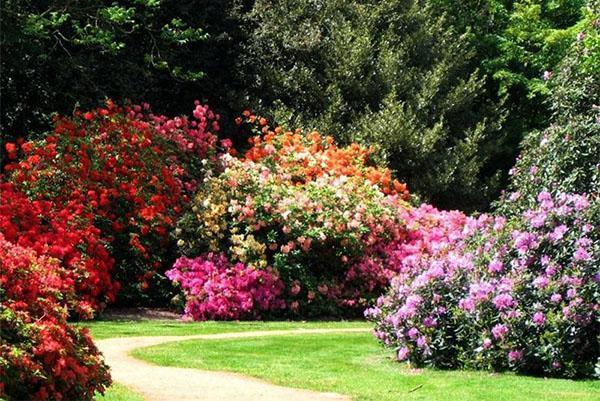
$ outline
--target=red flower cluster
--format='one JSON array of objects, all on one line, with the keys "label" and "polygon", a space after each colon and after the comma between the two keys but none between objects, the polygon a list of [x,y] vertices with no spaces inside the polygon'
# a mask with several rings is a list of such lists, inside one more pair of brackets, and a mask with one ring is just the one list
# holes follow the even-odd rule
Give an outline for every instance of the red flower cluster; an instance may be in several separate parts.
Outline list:
[{"label": "red flower cluster", "polygon": [[[113,261],[100,237],[100,231],[91,224],[91,214],[85,211],[83,203],[72,200],[60,207],[50,201],[42,200],[31,201],[22,193],[16,190],[11,183],[0,183],[0,230],[7,241],[30,249],[40,255],[55,258],[64,270],[65,289],[70,289],[60,301],[76,312],[80,317],[87,318],[91,317],[94,310],[102,309],[105,303],[114,300],[119,286],[111,280],[110,274],[113,266]],[[12,291],[9,286],[6,291]]]},{"label": "red flower cluster", "polygon": [[[210,130],[218,130],[218,118],[207,107],[197,104],[194,113],[196,120],[191,121],[184,117],[172,119],[151,114],[148,106],[119,107],[109,101],[105,107],[86,112],[76,111],[72,118],[56,117],[54,131],[42,142],[21,144],[22,159],[5,167],[11,173],[10,180],[32,199],[52,202],[56,210],[75,209],[76,215],[86,215],[91,223],[100,230],[99,234],[108,241],[117,264],[115,278],[128,286],[139,282],[144,289],[155,271],[162,267],[170,244],[169,233],[188,198],[188,192],[194,190],[205,168],[206,159],[215,155],[217,138]],[[105,285],[111,281],[104,277]]]},{"label": "red flower cluster", "polygon": [[55,259],[37,255],[35,251],[12,244],[0,234],[0,308],[0,326],[2,330],[2,341],[0,345],[0,398],[10,400],[93,400],[95,391],[102,393],[111,383],[107,367],[86,331],[67,325],[65,310],[59,304],[63,297],[73,297],[74,292],[69,272],[65,271]]}]

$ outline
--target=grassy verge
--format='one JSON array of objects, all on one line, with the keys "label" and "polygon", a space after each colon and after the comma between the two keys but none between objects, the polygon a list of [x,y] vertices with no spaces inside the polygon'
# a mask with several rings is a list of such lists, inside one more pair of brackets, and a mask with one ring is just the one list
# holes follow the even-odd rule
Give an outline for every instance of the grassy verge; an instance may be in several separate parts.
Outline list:
[{"label": "grassy verge", "polygon": [[[575,381],[526,377],[510,374],[490,374],[485,372],[414,370],[390,360],[389,352],[382,350],[369,333],[345,333],[341,334],[287,336],[221,340],[194,340],[135,350],[133,356],[161,365],[187,367],[236,372],[260,378],[281,385],[325,391],[332,391],[349,395],[355,400],[389,401],[393,400],[456,401],[492,401],[503,400],[550,401],[571,400],[583,401],[600,399],[600,381]],[[274,326],[261,323],[242,327],[246,329],[268,329]],[[217,329],[212,324],[204,328]]]},{"label": "grassy verge", "polygon": [[113,384],[106,392],[104,396],[98,394],[95,398],[96,401],[144,401],[144,398],[126,387],[121,385],[117,383],[113,383]]},{"label": "grassy verge", "polygon": [[369,328],[373,326],[363,321],[354,321],[332,322],[324,321],[302,322],[298,321],[290,322],[286,321],[274,322],[184,322],[168,320],[144,320],[140,321],[95,321],[78,323],[78,327],[87,327],[95,340],[116,337],[147,336],[184,335],[206,334],[260,330],[277,330],[307,328]]}]

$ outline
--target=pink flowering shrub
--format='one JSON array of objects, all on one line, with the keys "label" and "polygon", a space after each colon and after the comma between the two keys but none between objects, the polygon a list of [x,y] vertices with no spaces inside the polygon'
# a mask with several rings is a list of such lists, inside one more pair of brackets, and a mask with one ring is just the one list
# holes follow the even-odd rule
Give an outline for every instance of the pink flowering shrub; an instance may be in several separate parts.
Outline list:
[{"label": "pink flowering shrub", "polygon": [[590,223],[598,212],[597,204],[585,196],[560,193],[554,196],[547,192],[540,192],[536,206],[510,219],[485,215],[467,219],[462,230],[453,230],[438,244],[414,257],[400,258],[399,275],[393,279],[389,292],[378,300],[377,306],[366,311],[366,315],[377,323],[375,334],[385,345],[396,347],[398,359],[407,360],[416,365],[428,365],[445,368],[464,367],[500,370],[511,369],[529,373],[573,377],[592,375],[600,354],[599,335],[600,331],[599,274],[600,246],[596,229]]},{"label": "pink flowering shrub", "polygon": [[261,270],[246,266],[242,263],[230,264],[225,255],[209,253],[193,259],[183,257],[178,259],[171,270],[166,272],[167,277],[180,285],[186,297],[185,316],[196,320],[257,318],[259,313],[283,308],[284,302],[280,299],[284,285],[272,269]]},{"label": "pink flowering shrub", "polygon": [[390,272],[382,268],[378,254],[385,243],[402,235],[402,224],[398,210],[408,208],[406,186],[392,179],[390,170],[372,165],[368,158],[368,150],[356,144],[339,149],[331,139],[317,133],[285,132],[280,129],[270,130],[265,119],[258,119],[264,133],[251,138],[253,146],[238,159],[228,154],[221,156],[222,172],[218,175],[207,178],[191,203],[191,210],[179,220],[176,232],[180,251],[188,257],[201,256],[208,252],[224,254],[232,264],[241,263],[249,268],[276,271],[286,288],[282,296],[286,303],[285,313],[295,316],[340,315],[356,315],[381,294],[389,282]]}]

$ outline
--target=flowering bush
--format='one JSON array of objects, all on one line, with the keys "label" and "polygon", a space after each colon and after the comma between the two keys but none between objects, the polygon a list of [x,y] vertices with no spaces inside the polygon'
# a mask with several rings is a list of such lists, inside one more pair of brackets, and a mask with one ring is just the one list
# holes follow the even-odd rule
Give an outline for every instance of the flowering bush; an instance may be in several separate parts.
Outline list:
[{"label": "flowering bush", "polygon": [[91,224],[91,214],[85,211],[84,205],[74,200],[60,207],[47,200],[37,200],[31,201],[22,193],[16,190],[11,183],[0,183],[0,229],[6,241],[31,249],[39,255],[55,258],[68,277],[73,291],[66,291],[61,303],[65,304],[81,318],[90,318],[95,310],[101,310],[107,302],[114,301],[119,286],[111,278],[113,262],[100,235],[100,231]]},{"label": "flowering bush", "polygon": [[259,318],[258,313],[284,307],[284,303],[280,298],[284,286],[274,271],[270,268],[263,270],[248,267],[242,263],[230,264],[225,255],[210,253],[194,259],[190,259],[183,257],[178,259],[172,269],[166,272],[167,277],[179,284],[182,288],[188,301],[185,308],[185,315],[196,320],[217,319],[237,319],[249,317]]},{"label": "flowering bush", "polygon": [[547,192],[540,192],[536,206],[511,219],[483,215],[477,219],[468,219],[461,234],[449,236],[441,247],[436,247],[428,254],[406,259],[402,271],[393,281],[389,293],[378,300],[377,306],[367,311],[366,315],[377,323],[376,336],[387,345],[397,347],[398,359],[408,360],[417,365],[431,365],[441,367],[472,367],[494,369],[512,369],[532,373],[572,377],[592,375],[600,352],[599,256],[600,243],[590,237],[596,228],[590,224],[598,212],[586,196],[561,193],[553,197]]},{"label": "flowering bush", "polygon": [[402,200],[409,197],[404,185],[392,180],[389,170],[368,165],[368,150],[356,145],[345,148],[337,148],[331,140],[314,132],[309,134],[293,133],[268,128],[266,120],[248,114],[246,118],[262,127],[263,134],[251,137],[252,147],[238,159],[228,155],[222,156],[223,171],[220,175],[207,179],[192,202],[192,210],[180,219],[177,231],[179,247],[185,255],[193,257],[209,252],[224,253],[232,263],[242,263],[251,268],[265,269],[272,266],[286,285],[285,299],[291,312],[306,315],[353,313],[363,307],[387,285],[388,275],[377,265],[368,263],[364,256],[400,233],[396,209],[409,206]]},{"label": "flowering bush", "polygon": [[63,270],[57,260],[45,256],[41,257],[32,250],[10,243],[0,234],[0,339],[0,398],[8,400],[93,400],[95,391],[102,393],[111,384],[108,369],[86,331],[67,325],[65,311],[59,304],[63,298],[74,295],[73,282],[68,271]]},{"label": "flowering bush", "polygon": [[172,258],[169,233],[188,200],[188,193],[193,192],[215,154],[217,137],[212,133],[219,130],[218,116],[198,102],[193,112],[194,119],[179,117],[172,119],[151,114],[148,105],[120,108],[109,101],[105,106],[88,112],[76,111],[72,117],[56,117],[54,130],[44,141],[23,143],[19,146],[8,144],[9,158],[19,159],[5,168],[11,172],[10,180],[31,199],[51,201],[59,209],[71,204],[83,205],[93,224],[109,242],[111,254],[115,258],[117,267],[114,277],[126,286],[125,299],[129,295],[139,297],[139,290],[146,290],[156,271]]},{"label": "flowering bush", "polygon": [[297,184],[311,182],[322,176],[345,177],[356,177],[376,186],[385,194],[396,194],[408,201],[409,195],[406,185],[392,178],[391,170],[373,165],[370,159],[374,149],[369,149],[355,143],[349,146],[340,148],[335,144],[332,137],[322,135],[315,131],[303,135],[299,129],[294,132],[284,131],[281,127],[271,128],[266,119],[252,114],[247,109],[244,113],[245,120],[240,117],[235,121],[238,125],[246,123],[255,134],[247,140],[252,145],[243,156],[243,160],[264,164],[274,173],[283,176],[284,180]]}]

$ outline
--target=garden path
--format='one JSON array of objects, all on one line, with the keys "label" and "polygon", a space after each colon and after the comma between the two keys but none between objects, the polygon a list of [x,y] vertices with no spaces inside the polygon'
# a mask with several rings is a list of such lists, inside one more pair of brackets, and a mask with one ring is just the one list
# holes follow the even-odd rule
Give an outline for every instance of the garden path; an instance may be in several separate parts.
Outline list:
[{"label": "garden path", "polygon": [[346,329],[304,329],[257,331],[181,336],[128,337],[100,340],[96,342],[111,370],[113,380],[139,393],[148,401],[282,401],[350,401],[349,397],[333,393],[323,393],[274,385],[260,380],[233,373],[209,371],[194,369],[158,366],[134,358],[128,354],[134,349],[166,343],[198,339],[226,339],[305,334],[322,334],[340,332],[363,332],[368,329],[356,328]]}]

